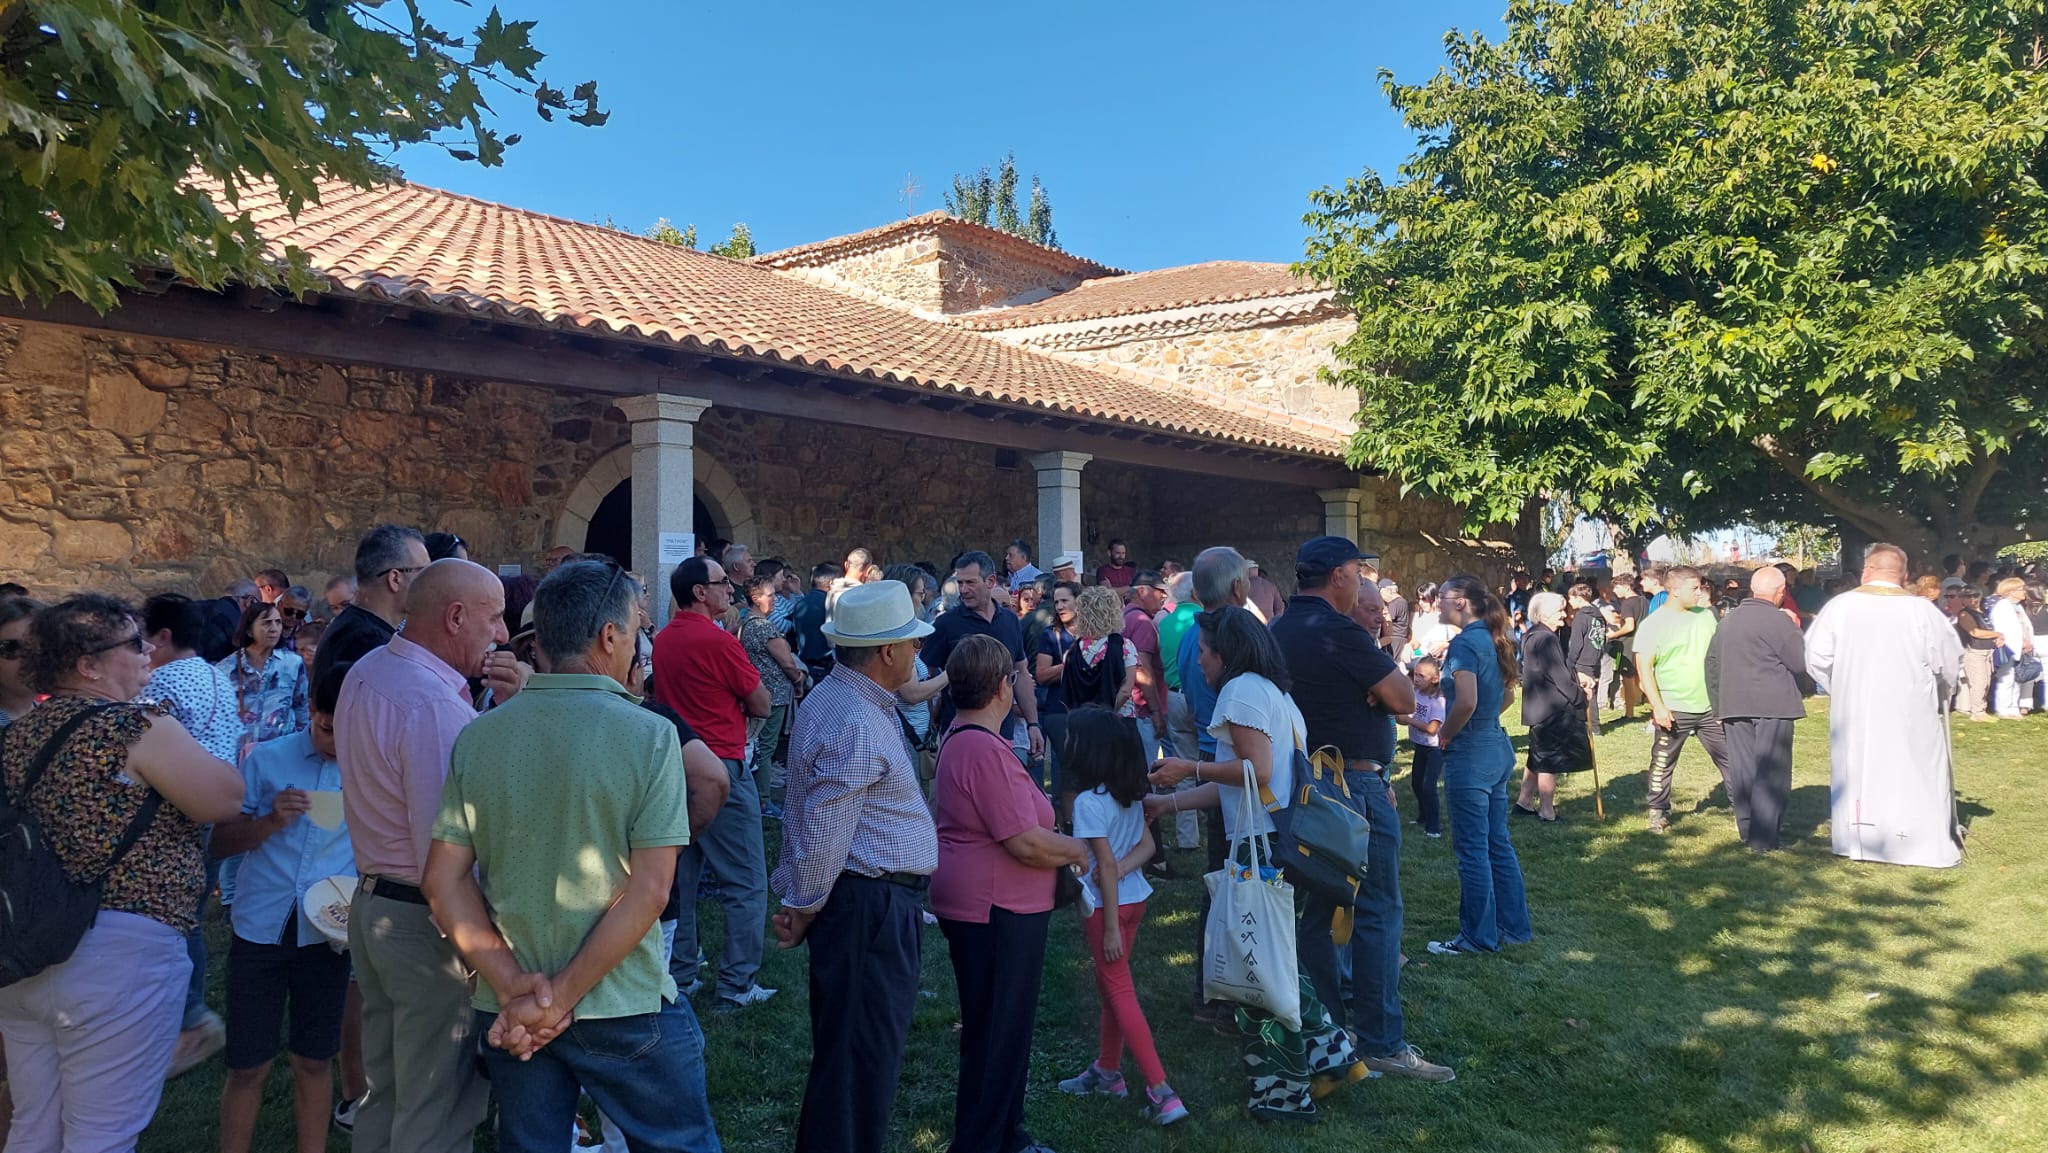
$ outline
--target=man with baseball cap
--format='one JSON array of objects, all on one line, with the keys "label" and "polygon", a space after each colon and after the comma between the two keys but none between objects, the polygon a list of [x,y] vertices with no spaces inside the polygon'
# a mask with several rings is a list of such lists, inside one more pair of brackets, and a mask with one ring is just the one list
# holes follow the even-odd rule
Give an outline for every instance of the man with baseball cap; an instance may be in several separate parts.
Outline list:
[{"label": "man with baseball cap", "polygon": [[884,1146],[916,1001],[921,961],[921,894],[937,864],[937,836],[895,708],[897,691],[914,679],[920,642],[934,627],[917,619],[909,590],[902,582],[886,580],[848,587],[822,631],[835,648],[835,666],[798,707],[790,746],[781,853],[771,884],[783,905],[773,922],[782,949],[810,943],[809,983],[813,1054],[796,1140],[798,1149],[829,1148],[878,1153]]},{"label": "man with baseball cap", "polygon": [[1414,711],[1414,685],[1351,614],[1368,579],[1363,566],[1370,555],[1347,538],[1324,535],[1301,545],[1295,562],[1299,590],[1270,628],[1294,678],[1292,694],[1305,722],[1309,749],[1335,746],[1343,756],[1350,801],[1370,823],[1369,870],[1355,900],[1355,926],[1349,943],[1354,999],[1347,1008],[1332,927],[1336,907],[1311,895],[1299,926],[1298,953],[1302,967],[1334,1019],[1346,1028],[1366,1065],[1377,1072],[1439,1082],[1453,1080],[1452,1069],[1426,1061],[1406,1040],[1398,986],[1403,908],[1399,882],[1401,826],[1387,779],[1395,748],[1394,716]]}]

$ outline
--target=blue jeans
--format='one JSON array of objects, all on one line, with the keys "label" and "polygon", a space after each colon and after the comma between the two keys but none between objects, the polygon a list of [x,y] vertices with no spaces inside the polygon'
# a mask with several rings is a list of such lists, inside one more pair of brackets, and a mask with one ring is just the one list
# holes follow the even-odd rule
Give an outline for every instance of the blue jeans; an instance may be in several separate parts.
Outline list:
[{"label": "blue jeans", "polygon": [[[1361,1056],[1378,1057],[1393,1055],[1404,1046],[1404,1018],[1398,987],[1404,909],[1399,880],[1401,833],[1399,814],[1387,797],[1387,785],[1379,774],[1350,770],[1344,775],[1353,801],[1367,819],[1371,833],[1368,849],[1369,872],[1356,897],[1353,937],[1343,956],[1330,938],[1330,920],[1335,907],[1312,894],[1305,898],[1297,939],[1298,960],[1335,1023],[1348,1029]],[[1348,1009],[1345,995],[1347,985],[1352,995]]]},{"label": "blue jeans", "polygon": [[1522,874],[1509,834],[1507,785],[1514,766],[1514,750],[1505,730],[1496,728],[1461,733],[1444,756],[1444,788],[1460,884],[1459,933],[1472,948],[1493,952],[1504,944],[1522,944],[1533,937]]},{"label": "blue jeans", "polygon": [[669,968],[680,990],[699,978],[699,945],[697,892],[701,872],[708,868],[718,883],[718,898],[724,913],[724,940],[718,960],[717,995],[734,998],[750,989],[763,962],[768,915],[765,848],[757,782],[738,760],[725,760],[731,783],[728,799],[711,824],[679,854],[677,882],[683,897]]},{"label": "blue jeans", "polygon": [[[482,1050],[499,1105],[498,1148],[505,1153],[560,1153],[573,1126],[580,1093],[586,1093],[620,1129],[634,1153],[719,1153],[721,1148],[708,1102],[701,1030],[687,1000],[679,998],[654,1013],[618,1018],[575,1021],[565,1033],[524,1062],[504,1051],[487,1045]],[[496,1014],[477,1012],[478,1035],[488,1029]]]}]

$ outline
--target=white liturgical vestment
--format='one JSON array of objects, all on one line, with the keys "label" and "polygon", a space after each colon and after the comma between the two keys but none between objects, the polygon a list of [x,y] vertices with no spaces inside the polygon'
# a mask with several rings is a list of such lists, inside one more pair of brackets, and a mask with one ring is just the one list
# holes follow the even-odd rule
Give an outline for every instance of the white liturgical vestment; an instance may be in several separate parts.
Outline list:
[{"label": "white liturgical vestment", "polygon": [[1830,697],[1832,851],[1855,860],[1949,868],[1961,860],[1961,833],[1957,822],[1947,705],[1956,687],[1961,659],[1960,639],[1953,625],[1932,603],[1895,585],[1868,584],[1828,601],[1807,632],[1806,653],[1809,672]]}]

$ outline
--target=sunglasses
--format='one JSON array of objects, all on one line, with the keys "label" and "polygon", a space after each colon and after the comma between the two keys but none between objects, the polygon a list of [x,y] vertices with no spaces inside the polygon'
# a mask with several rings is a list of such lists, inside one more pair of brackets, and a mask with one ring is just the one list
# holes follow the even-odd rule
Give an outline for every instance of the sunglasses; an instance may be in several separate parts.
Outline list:
[{"label": "sunglasses", "polygon": [[292,620],[298,620],[303,619],[306,615],[306,610],[298,608],[280,608],[279,611],[281,617]]},{"label": "sunglasses", "polygon": [[88,655],[96,655],[124,647],[131,648],[136,654],[144,654],[148,649],[148,643],[142,634],[138,632],[90,650]]},{"label": "sunglasses", "polygon": [[20,639],[0,640],[0,659],[19,659],[26,655],[27,649],[27,641]]},{"label": "sunglasses", "polygon": [[376,574],[380,577],[392,572],[396,572],[409,577],[422,571],[425,566],[394,566]]}]

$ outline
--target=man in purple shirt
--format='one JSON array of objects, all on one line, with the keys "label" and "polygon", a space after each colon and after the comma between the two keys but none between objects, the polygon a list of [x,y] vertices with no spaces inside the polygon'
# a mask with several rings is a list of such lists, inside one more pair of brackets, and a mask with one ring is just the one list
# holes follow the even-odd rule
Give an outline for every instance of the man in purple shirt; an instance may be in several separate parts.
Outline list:
[{"label": "man in purple shirt", "polygon": [[484,675],[498,701],[515,694],[524,679],[508,654],[491,651],[506,640],[503,585],[487,568],[451,557],[424,567],[407,590],[405,631],[357,661],[347,675],[335,712],[337,756],[360,883],[349,912],[349,943],[363,1005],[363,1056],[372,1091],[357,1111],[353,1133],[355,1153],[467,1153],[487,1104],[487,1087],[475,1075],[469,972],[433,923],[419,885],[455,738],[476,714],[466,689],[469,675]]}]

